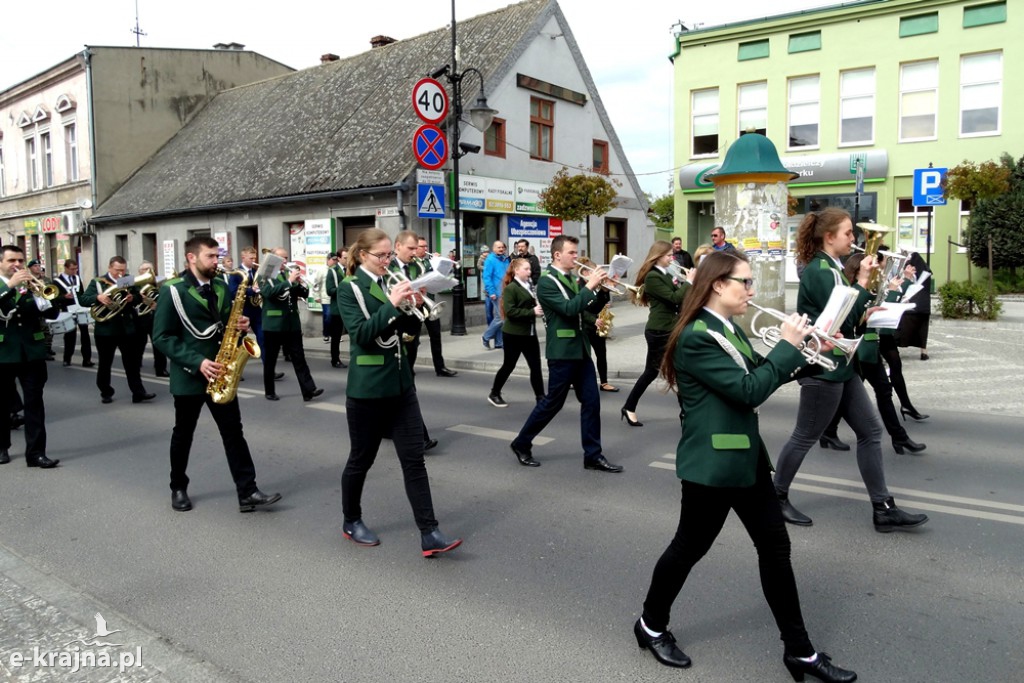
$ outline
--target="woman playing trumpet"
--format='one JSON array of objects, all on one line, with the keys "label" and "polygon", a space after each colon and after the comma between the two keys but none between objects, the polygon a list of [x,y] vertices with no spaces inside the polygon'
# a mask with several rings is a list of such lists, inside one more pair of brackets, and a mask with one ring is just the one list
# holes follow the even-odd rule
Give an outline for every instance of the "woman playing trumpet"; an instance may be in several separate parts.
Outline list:
[{"label": "woman playing trumpet", "polygon": [[657,378],[666,344],[677,319],[681,305],[690,286],[689,282],[675,280],[669,273],[669,265],[672,261],[672,244],[659,239],[652,246],[637,274],[635,283],[642,286],[642,290],[630,292],[634,305],[649,306],[650,311],[644,334],[647,345],[647,357],[644,371],[635,384],[621,410],[621,416],[630,426],[643,427],[635,412],[640,399],[651,383]]},{"label": "woman playing trumpet", "polygon": [[[836,411],[840,409],[857,436],[857,460],[859,469],[873,507],[873,521],[876,531],[883,532],[920,526],[928,520],[926,515],[908,514],[897,507],[886,486],[880,442],[882,423],[857,374],[854,362],[841,362],[837,369],[817,377],[802,379],[797,422],[790,438],[779,454],[774,482],[785,520],[794,525],[811,526],[812,520],[789,503],[789,488],[808,450],[821,436]],[[821,212],[808,214],[798,228],[796,260],[806,264],[801,278],[798,297],[798,311],[815,320],[821,315],[834,287],[849,284],[839,259],[848,255],[854,242],[853,226],[849,214],[841,208],[829,207]],[[873,296],[866,288],[875,263],[872,256],[860,262],[855,286],[860,293],[857,302],[840,327],[843,337],[852,338],[859,322],[867,312],[866,306]]]},{"label": "woman playing trumpet", "polygon": [[757,550],[762,589],[784,642],[784,665],[798,682],[808,675],[832,683],[855,681],[856,673],[834,666],[828,656],[815,650],[806,631],[790,558],[790,542],[771,481],[769,454],[759,433],[757,407],[801,369],[805,369],[807,359],[796,349],[810,331],[806,316],[788,315],[780,326],[780,341],[764,358],[754,352],[742,330],[731,318],[744,313],[754,293],[750,266],[742,256],[718,251],[708,256],[697,270],[695,279],[668,342],[661,372],[670,386],[677,387],[678,399],[687,416],[678,445],[676,467],[682,489],[679,523],[675,536],[655,566],[641,616],[634,624],[634,635],[640,648],[649,650],[663,665],[684,668],[692,662],[677,645],[669,626],[671,607],[695,564],[711,549],[731,509],[736,512]]}]

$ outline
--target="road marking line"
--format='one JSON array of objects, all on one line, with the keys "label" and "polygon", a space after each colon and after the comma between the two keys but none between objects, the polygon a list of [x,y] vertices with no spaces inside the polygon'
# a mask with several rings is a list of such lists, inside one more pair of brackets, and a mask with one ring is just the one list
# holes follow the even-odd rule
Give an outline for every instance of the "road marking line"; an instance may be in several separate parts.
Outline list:
[{"label": "road marking line", "polygon": [[[1003,522],[1020,525],[1024,525],[1024,517],[1017,517],[1009,515],[953,507],[910,500],[900,500],[900,507],[905,508],[919,509],[987,520]],[[791,489],[856,500],[864,500],[864,494],[830,489],[802,484],[792,484]]]},{"label": "road marking line", "polygon": [[[971,498],[929,492],[911,489],[897,488],[890,488],[890,492],[895,494],[925,498],[939,501],[969,505],[980,507],[988,507],[1013,512],[1024,512],[1024,506],[994,502]],[[810,474],[797,474],[796,478],[817,482],[852,487],[865,491],[862,481],[849,480]]]},{"label": "road marking line", "polygon": [[650,462],[650,466],[656,468],[669,470],[674,471],[676,470],[676,466],[673,464],[665,463],[656,461],[651,463]]},{"label": "road marking line", "polygon": [[[469,425],[458,424],[447,428],[447,430],[506,441],[510,443],[515,439],[518,433],[504,430],[500,430]],[[538,436],[533,439],[533,444],[542,446],[551,443],[555,439],[548,437]]]},{"label": "road marking line", "polygon": [[342,405],[329,403],[314,403],[307,406],[306,407],[311,409],[328,411],[338,413],[346,413],[346,407]]}]

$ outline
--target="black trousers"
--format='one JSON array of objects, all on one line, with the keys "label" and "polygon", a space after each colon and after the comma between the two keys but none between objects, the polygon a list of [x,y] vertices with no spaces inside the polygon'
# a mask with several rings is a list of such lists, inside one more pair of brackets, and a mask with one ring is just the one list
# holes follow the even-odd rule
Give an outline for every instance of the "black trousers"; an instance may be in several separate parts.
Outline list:
[{"label": "black trousers", "polygon": [[174,395],[175,425],[172,432],[170,448],[170,490],[187,490],[189,479],[186,473],[195,429],[203,406],[207,405],[220,433],[229,467],[239,499],[246,497],[257,490],[254,464],[243,431],[237,397],[225,405],[215,404],[211,397],[205,393],[198,395]]},{"label": "black trousers", "polygon": [[341,338],[344,333],[344,325],[340,315],[336,315],[332,314],[328,327],[330,343],[330,356],[332,362],[340,362],[340,342]]},{"label": "black trousers", "polygon": [[[867,380],[874,392],[876,404],[884,426],[887,432],[894,441],[905,441],[909,435],[900,420],[892,400],[892,386],[882,364],[859,361],[859,367],[862,378]],[[823,434],[836,439],[839,421],[844,417],[842,404],[841,403],[835,415]]]},{"label": "black trousers", "polygon": [[75,351],[79,332],[81,332],[82,340],[82,354],[83,362],[87,363],[91,361],[92,352],[88,325],[78,325],[63,335],[63,363],[70,364]]},{"label": "black trousers", "polygon": [[600,412],[600,395],[596,380],[593,362],[588,358],[579,360],[548,359],[548,393],[535,407],[513,442],[519,448],[529,450],[535,437],[544,429],[563,407],[570,388],[575,387],[577,397],[581,404],[581,439],[585,460],[593,460],[602,455]]},{"label": "black trousers", "polygon": [[314,392],[316,387],[305,358],[301,332],[277,332],[264,329],[263,368],[265,391],[267,395],[276,394],[274,378],[279,351],[283,349],[286,357],[290,358],[303,396],[308,396]]},{"label": "black trousers", "polygon": [[[0,448],[7,449],[11,448],[11,415],[19,409],[19,404],[23,404],[25,422],[24,427],[26,443],[26,461],[31,462],[46,454],[47,439],[45,425],[45,408],[43,400],[43,389],[48,377],[45,360],[0,364]],[[23,395],[23,401],[17,401],[15,379],[20,383]]]},{"label": "black trousers", "polygon": [[606,338],[597,334],[596,329],[592,329],[588,327],[585,331],[596,360],[596,368],[598,377],[601,384],[607,383],[608,377]]},{"label": "black trousers", "polygon": [[341,478],[343,516],[346,523],[362,519],[361,497],[367,475],[374,462],[383,438],[392,438],[402,469],[405,488],[417,527],[425,534],[437,527],[424,457],[424,427],[415,389],[411,388],[400,396],[381,399],[346,399],[346,409],[350,440],[350,454]]},{"label": "black trousers", "polygon": [[644,334],[647,345],[647,353],[644,371],[638,379],[626,400],[624,407],[627,411],[636,412],[639,401],[649,386],[659,376],[661,363],[671,332],[651,331],[645,330]]},{"label": "black trousers", "polygon": [[[138,346],[137,355],[140,369],[142,366],[144,353],[148,342],[152,338],[153,320],[153,314],[138,317],[137,336],[137,340]],[[154,370],[157,374],[167,372],[167,357],[162,353],[153,344]]]},{"label": "black trousers", "polygon": [[781,633],[787,655],[810,657],[814,652],[803,622],[798,593],[790,560],[791,546],[766,459],[760,458],[755,485],[748,487],[710,487],[682,480],[682,494],[679,525],[675,537],[656,564],[644,605],[643,622],[654,631],[668,630],[672,605],[682,588],[692,568],[708,551],[721,531],[730,510],[735,510],[757,550],[762,590]]},{"label": "black trousers", "polygon": [[881,357],[889,367],[888,377],[892,387],[896,394],[902,407],[908,410],[915,410],[909,396],[906,383],[902,371],[902,362],[895,335],[879,335],[879,351]]},{"label": "black trousers", "polygon": [[446,367],[443,356],[441,336],[442,336],[442,327],[440,319],[436,320],[431,320],[427,319],[424,323],[428,333],[433,364],[435,372],[440,372]]},{"label": "black trousers", "polygon": [[507,333],[503,333],[504,340],[503,351],[503,363],[495,376],[491,391],[495,394],[499,394],[516,366],[520,355],[525,358],[530,372],[530,381],[535,397],[542,398],[545,393],[541,364],[541,358],[538,337],[531,335],[523,335]]},{"label": "black trousers", "polygon": [[138,343],[135,335],[128,336],[96,336],[96,344],[99,363],[97,373],[96,384],[103,397],[113,396],[115,392],[111,384],[111,372],[115,351],[120,351],[123,368],[125,372],[128,385],[133,397],[141,397],[147,393],[140,377],[140,362],[138,356]]}]

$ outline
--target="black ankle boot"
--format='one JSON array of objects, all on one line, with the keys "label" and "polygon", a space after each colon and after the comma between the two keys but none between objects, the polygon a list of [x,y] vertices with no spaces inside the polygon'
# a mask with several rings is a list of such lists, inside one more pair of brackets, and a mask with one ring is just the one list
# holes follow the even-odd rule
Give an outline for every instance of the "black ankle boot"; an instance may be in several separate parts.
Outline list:
[{"label": "black ankle boot", "polygon": [[926,444],[914,442],[908,435],[904,438],[899,440],[893,439],[893,445],[894,449],[897,454],[904,454],[904,450],[908,450],[912,453],[918,453],[924,451],[926,448]]},{"label": "black ankle boot", "polygon": [[881,503],[872,503],[873,509],[873,521],[876,531],[884,533],[917,527],[929,521],[927,515],[921,514],[910,514],[905,512],[897,507],[892,496]]},{"label": "black ankle boot", "polygon": [[822,448],[830,448],[839,451],[850,451],[850,446],[842,441],[837,437],[825,435],[822,435],[819,439],[819,443]]},{"label": "black ankle boot", "polygon": [[784,655],[784,664],[797,683],[804,681],[805,674],[827,683],[851,683],[857,680],[857,673],[840,668],[832,664],[830,656],[826,653],[820,651],[816,660],[812,662],[807,662],[789,655]]},{"label": "black ankle boot", "polygon": [[783,518],[785,522],[799,526],[810,526],[813,524],[812,519],[802,513],[791,504],[788,499],[788,495],[777,493]]}]

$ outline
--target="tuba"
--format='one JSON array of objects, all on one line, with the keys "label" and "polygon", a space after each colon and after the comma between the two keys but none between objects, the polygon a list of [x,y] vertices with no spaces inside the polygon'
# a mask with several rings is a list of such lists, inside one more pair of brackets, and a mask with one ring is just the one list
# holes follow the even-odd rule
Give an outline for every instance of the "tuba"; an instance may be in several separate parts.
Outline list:
[{"label": "tuba", "polygon": [[[879,254],[879,250],[887,235],[896,232],[894,228],[870,222],[861,222],[856,225],[865,233],[865,246],[862,248],[854,246],[853,248],[877,259]],[[876,268],[871,274],[867,289],[873,292],[884,291],[885,287],[881,268]]]},{"label": "tuba", "polygon": [[110,320],[122,313],[129,303],[127,299],[131,295],[130,288],[134,286],[144,287],[155,283],[156,279],[152,272],[147,274],[135,277],[130,285],[113,284],[101,293],[111,297],[111,304],[96,303],[90,309],[93,318],[98,322],[105,322]]},{"label": "tuba", "polygon": [[[261,349],[253,336],[242,335],[238,328],[238,320],[242,315],[246,297],[246,287],[239,286],[234,298],[229,318],[225,326],[223,339],[215,361],[223,366],[224,370],[219,376],[211,380],[206,389],[213,402],[221,405],[231,402],[236,396],[238,387],[245,365],[250,357],[257,358],[261,357]],[[246,274],[243,270],[229,271],[218,267],[218,275]]]}]

